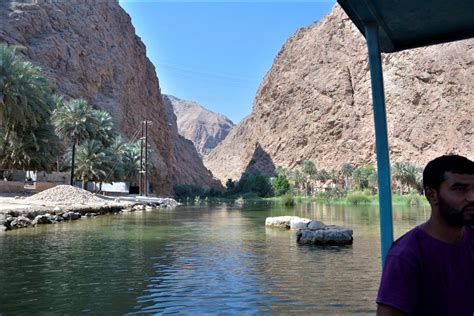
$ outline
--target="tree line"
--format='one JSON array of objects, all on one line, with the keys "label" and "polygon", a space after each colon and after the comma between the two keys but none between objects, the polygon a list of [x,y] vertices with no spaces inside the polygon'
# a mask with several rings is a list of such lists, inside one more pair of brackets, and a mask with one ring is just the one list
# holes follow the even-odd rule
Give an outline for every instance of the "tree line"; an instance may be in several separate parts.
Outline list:
[{"label": "tree line", "polygon": [[[200,188],[189,185],[175,187],[175,191],[178,197],[197,196],[237,197],[242,195],[252,197],[261,197],[282,196],[287,194],[303,196],[322,196],[326,198],[341,198],[355,192],[366,192],[370,194],[376,194],[378,189],[377,172],[375,165],[369,164],[358,166],[351,163],[343,163],[339,169],[333,169],[317,168],[314,162],[307,160],[302,160],[297,167],[292,169],[277,167],[273,176],[265,176],[259,173],[244,173],[239,180],[228,179],[225,185],[226,189],[222,191],[212,190],[204,191]],[[422,185],[422,168],[416,166],[407,162],[397,162],[392,165],[392,189],[401,195],[414,192],[421,194],[423,190]]]}]

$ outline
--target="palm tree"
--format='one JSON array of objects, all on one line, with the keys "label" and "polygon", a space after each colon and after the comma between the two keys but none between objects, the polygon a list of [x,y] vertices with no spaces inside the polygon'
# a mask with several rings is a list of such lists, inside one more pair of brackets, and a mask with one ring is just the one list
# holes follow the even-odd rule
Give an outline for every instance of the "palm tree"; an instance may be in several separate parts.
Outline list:
[{"label": "palm tree", "polygon": [[51,124],[45,123],[44,125],[37,128],[28,133],[12,133],[8,140],[4,140],[4,145],[0,151],[1,164],[7,166],[11,169],[38,170],[48,170],[52,169],[52,165],[59,152],[59,139],[55,133],[54,128]]},{"label": "palm tree", "polygon": [[373,194],[375,194],[378,190],[378,177],[377,170],[374,168],[368,176],[367,179],[368,185],[371,189]]},{"label": "palm tree", "polygon": [[77,144],[93,136],[96,126],[95,121],[92,115],[93,110],[85,100],[81,99],[72,99],[72,100],[65,102],[59,107],[55,109],[52,116],[52,120],[57,134],[61,137],[69,139],[72,143],[71,170],[71,185],[73,185],[74,178],[75,156],[75,149]]},{"label": "palm tree", "polygon": [[50,169],[54,156],[58,151],[58,139],[50,123],[49,118],[54,107],[51,96],[51,87],[47,79],[41,73],[41,69],[17,56],[15,50],[2,43],[0,47],[0,129],[2,133],[0,153],[0,158],[2,165],[12,168],[27,169]]},{"label": "palm tree", "polygon": [[357,189],[361,190],[367,187],[368,181],[363,171],[362,167],[357,167],[353,172],[352,174],[354,182],[357,188]]},{"label": "palm tree", "polygon": [[101,141],[104,146],[107,147],[111,146],[114,142],[117,135],[113,120],[111,116],[108,112],[97,110],[93,110],[91,114],[95,126],[93,133],[94,139]]},{"label": "palm tree", "polygon": [[331,179],[331,175],[330,172],[325,169],[322,169],[318,171],[316,175],[316,178],[318,181],[325,182],[330,179]]},{"label": "palm tree", "polygon": [[288,179],[292,182],[293,186],[294,187],[300,191],[301,191],[303,186],[304,186],[304,177],[302,173],[297,169],[295,169],[288,172]]},{"label": "palm tree", "polygon": [[76,171],[77,175],[82,181],[82,188],[86,190],[88,181],[92,180],[97,181],[104,181],[112,168],[113,160],[111,156],[107,154],[101,142],[94,139],[88,139],[78,146],[77,155],[77,166]]},{"label": "palm tree", "polygon": [[302,160],[300,163],[301,168],[305,178],[304,187],[305,185],[305,194],[308,195],[312,190],[311,183],[313,179],[314,179],[317,172],[316,166],[315,165],[312,161],[308,160]]},{"label": "palm tree", "polygon": [[355,168],[353,164],[352,166],[352,163],[343,163],[345,164],[341,165],[341,170],[340,168],[341,173],[344,178],[344,186],[346,190],[348,189],[352,189],[350,187],[349,179],[352,175],[353,172]]},{"label": "palm tree", "polygon": [[137,142],[133,144],[126,144],[122,156],[122,165],[123,175],[125,179],[132,178],[137,175],[137,174],[140,169],[140,144],[141,143]]},{"label": "palm tree", "polygon": [[2,43],[0,45],[0,120],[5,132],[5,140],[8,140],[12,132],[29,131],[30,129],[39,127],[49,117],[52,110],[51,104],[48,102],[48,98],[51,93],[51,88],[46,78],[41,75],[41,69],[17,56],[14,49],[9,48],[6,44]]},{"label": "palm tree", "polygon": [[400,194],[404,193],[403,192],[404,180],[405,174],[404,169],[404,163],[399,161],[398,161],[393,164],[392,168],[392,178],[395,185],[398,189]]},{"label": "palm tree", "polygon": [[399,188],[401,195],[405,191],[404,188],[411,189],[415,189],[421,194],[423,190],[422,185],[422,169],[418,167],[407,162],[396,162],[393,166],[393,178]]}]

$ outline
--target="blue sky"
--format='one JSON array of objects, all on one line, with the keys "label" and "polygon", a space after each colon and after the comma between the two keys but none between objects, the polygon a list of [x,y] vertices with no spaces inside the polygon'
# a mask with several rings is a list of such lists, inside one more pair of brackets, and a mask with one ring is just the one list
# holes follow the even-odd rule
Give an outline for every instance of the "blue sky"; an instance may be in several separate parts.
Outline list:
[{"label": "blue sky", "polygon": [[160,83],[162,93],[171,94],[179,98],[195,101],[212,111],[224,114],[236,123],[251,112],[253,100],[259,85],[285,41],[298,29],[321,19],[335,4],[334,0],[304,1],[263,0],[255,1],[246,0],[236,1],[211,0],[205,1],[179,0],[120,0],[120,4],[130,15],[137,34],[141,37],[147,48],[147,55],[155,66]]}]

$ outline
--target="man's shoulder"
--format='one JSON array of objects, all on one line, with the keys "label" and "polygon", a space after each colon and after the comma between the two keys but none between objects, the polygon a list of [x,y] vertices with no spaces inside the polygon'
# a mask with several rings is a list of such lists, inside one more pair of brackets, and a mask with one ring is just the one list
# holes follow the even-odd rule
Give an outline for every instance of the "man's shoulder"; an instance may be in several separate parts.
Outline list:
[{"label": "man's shoulder", "polygon": [[416,256],[419,250],[420,244],[421,239],[422,241],[422,237],[421,227],[417,226],[406,233],[396,240],[393,244],[389,251],[388,255],[405,257]]}]

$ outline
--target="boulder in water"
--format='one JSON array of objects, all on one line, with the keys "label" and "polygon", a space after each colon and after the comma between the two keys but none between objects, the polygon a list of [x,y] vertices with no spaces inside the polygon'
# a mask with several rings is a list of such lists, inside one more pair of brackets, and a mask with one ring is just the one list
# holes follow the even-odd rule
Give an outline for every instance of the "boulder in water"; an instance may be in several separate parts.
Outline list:
[{"label": "boulder in water", "polygon": [[27,227],[31,225],[31,220],[26,217],[22,216],[19,216],[15,218],[10,222],[9,228],[14,229],[22,228]]},{"label": "boulder in water", "polygon": [[326,227],[315,230],[309,229],[300,229],[297,233],[297,242],[301,244],[331,245],[342,244],[353,244],[353,230],[349,228],[336,226],[324,226]]},{"label": "boulder in water", "polygon": [[52,215],[46,214],[44,215],[40,215],[36,216],[34,220],[30,223],[33,225],[42,224],[49,224],[53,223],[51,216]]},{"label": "boulder in water", "polygon": [[[301,225],[302,226],[305,226],[312,220],[304,218],[301,218],[297,216],[280,216],[276,217],[267,217],[265,221],[265,225],[267,226],[280,227],[289,229],[299,229]],[[293,224],[293,228],[292,227]]]}]

